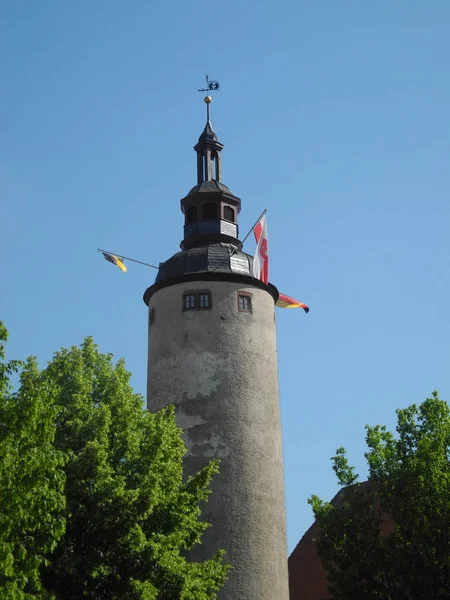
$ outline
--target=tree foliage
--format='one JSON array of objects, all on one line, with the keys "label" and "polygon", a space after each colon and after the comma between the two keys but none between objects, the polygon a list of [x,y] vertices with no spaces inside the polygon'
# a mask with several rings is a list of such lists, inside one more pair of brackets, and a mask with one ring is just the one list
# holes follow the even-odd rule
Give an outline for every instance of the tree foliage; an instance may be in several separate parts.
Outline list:
[{"label": "tree foliage", "polygon": [[[133,392],[123,359],[114,364],[111,355],[100,353],[90,337],[81,346],[60,350],[42,372],[32,359],[23,367],[18,392],[13,396],[2,387],[2,434],[0,438],[1,455],[11,462],[18,451],[17,440],[22,440],[28,455],[21,450],[16,471],[0,470],[0,502],[11,491],[22,499],[23,519],[16,524],[14,514],[16,502],[0,506],[0,516],[8,526],[8,531],[0,539],[10,553],[2,552],[0,559],[9,564],[10,580],[23,595],[6,594],[8,580],[0,580],[7,599],[78,599],[207,600],[215,598],[226,577],[222,551],[203,563],[189,562],[185,552],[198,542],[207,524],[201,521],[199,503],[208,499],[210,481],[219,466],[214,461],[194,477],[183,481],[183,458],[186,451],[171,406],[154,414],[142,409],[142,396]],[[20,466],[24,462],[36,480],[34,493],[21,476]],[[12,551],[24,541],[29,540],[27,555],[32,567],[22,564],[19,550]],[[19,366],[4,363],[0,374],[6,374]],[[27,414],[24,424],[17,415]],[[39,460],[29,460],[40,451]],[[13,530],[22,538],[16,542]]]},{"label": "tree foliage", "polygon": [[[309,500],[322,533],[317,541],[319,554],[327,572],[330,591],[336,600],[364,599],[403,600],[422,600],[426,598],[450,598],[450,408],[435,392],[419,406],[413,405],[397,412],[396,436],[383,426],[366,427],[367,458],[369,473],[369,482],[361,484],[356,483],[358,477],[348,463],[344,449],[340,447],[332,461],[339,483],[344,487],[333,506],[313,495]],[[387,531],[383,522],[388,516],[390,525]]]},{"label": "tree foliage", "polygon": [[[39,569],[46,562],[45,555],[53,550],[64,532],[65,522],[63,514],[65,507],[64,485],[65,481],[64,471],[65,457],[54,445],[56,408],[54,391],[50,387],[40,384],[38,368],[34,359],[30,357],[26,363],[13,360],[6,362],[4,344],[9,336],[6,329],[0,321],[0,600],[17,600],[47,597],[41,583]],[[10,376],[20,371],[20,387],[17,393],[12,392]]]}]

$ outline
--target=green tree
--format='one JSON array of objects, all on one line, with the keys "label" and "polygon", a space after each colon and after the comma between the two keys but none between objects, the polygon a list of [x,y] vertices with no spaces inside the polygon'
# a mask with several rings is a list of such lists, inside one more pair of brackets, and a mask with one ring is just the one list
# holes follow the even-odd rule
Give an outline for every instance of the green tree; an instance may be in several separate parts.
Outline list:
[{"label": "green tree", "polygon": [[[63,468],[65,461],[64,455],[54,447],[56,409],[54,403],[55,397],[52,389],[39,383],[39,373],[35,360],[30,357],[26,363],[13,360],[5,361],[5,343],[9,333],[0,321],[0,600],[17,600],[47,597],[40,580],[40,568],[45,562],[45,555],[53,550],[64,532],[64,520],[62,515],[65,505],[64,485],[65,479]],[[20,386],[17,393],[12,392],[10,376],[20,371]]]},{"label": "green tree", "polygon": [[[358,477],[349,465],[344,449],[340,448],[332,460],[339,484],[345,486],[333,506],[313,495],[309,500],[321,531],[317,543],[319,554],[327,572],[330,592],[335,600],[376,600],[422,600],[426,598],[450,598],[450,408],[435,392],[419,406],[413,405],[397,412],[396,436],[383,426],[366,427],[367,459],[370,479],[364,484],[357,483]],[[381,530],[382,520],[387,514],[393,520],[392,532]]]},{"label": "green tree", "polygon": [[[213,461],[193,478],[183,481],[183,460],[186,450],[175,422],[173,407],[154,414],[143,409],[141,396],[133,392],[123,359],[114,364],[111,355],[100,353],[90,337],[81,346],[57,352],[47,368],[40,372],[32,360],[24,369],[19,389],[14,399],[18,407],[24,399],[46,405],[51,450],[58,461],[55,467],[60,480],[45,475],[48,487],[61,503],[55,506],[48,502],[39,502],[42,521],[51,521],[50,531],[53,535],[45,546],[37,543],[30,555],[36,562],[33,595],[16,597],[63,600],[68,599],[205,600],[214,599],[225,581],[228,566],[223,564],[223,550],[203,563],[190,562],[185,552],[201,541],[201,534],[209,525],[201,521],[199,503],[208,499],[210,480],[218,470],[218,463]],[[6,522],[11,521],[14,507],[10,506],[3,514]],[[37,476],[45,478],[40,466],[36,466]],[[29,439],[31,451],[35,448],[35,440]],[[21,424],[17,419],[16,428],[21,435]],[[5,394],[4,404],[8,405],[9,397]],[[0,499],[4,493],[1,479]],[[16,598],[6,594],[4,598]]]}]

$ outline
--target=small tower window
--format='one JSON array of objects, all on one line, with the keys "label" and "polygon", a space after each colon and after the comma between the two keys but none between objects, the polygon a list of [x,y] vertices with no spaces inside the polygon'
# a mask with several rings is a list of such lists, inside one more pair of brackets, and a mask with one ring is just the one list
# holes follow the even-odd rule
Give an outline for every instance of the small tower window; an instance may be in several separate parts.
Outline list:
[{"label": "small tower window", "polygon": [[186,310],[195,310],[196,308],[196,295],[193,293],[187,293],[189,294],[184,294],[183,299],[183,309]]},{"label": "small tower window", "polygon": [[202,292],[198,294],[198,298],[199,302],[198,302],[200,310],[201,309],[209,309],[211,306],[211,294],[208,292]]},{"label": "small tower window", "polygon": [[188,208],[186,215],[186,221],[187,223],[191,223],[197,220],[197,208],[196,206],[192,206]]},{"label": "small tower window", "polygon": [[224,209],[224,219],[228,221],[234,222],[235,218],[235,214],[233,209],[231,207],[227,206],[225,206]]},{"label": "small tower window", "polygon": [[238,293],[238,311],[241,312],[252,313],[252,300],[250,294]]},{"label": "small tower window", "polygon": [[208,203],[203,206],[203,218],[206,219],[216,219],[217,217],[217,205],[212,203]]},{"label": "small tower window", "polygon": [[212,308],[212,301],[211,292],[207,290],[195,290],[183,293],[183,311],[192,310],[206,310]]},{"label": "small tower window", "polygon": [[153,306],[150,310],[149,317],[149,326],[151,326],[154,324],[155,320],[155,309]]}]

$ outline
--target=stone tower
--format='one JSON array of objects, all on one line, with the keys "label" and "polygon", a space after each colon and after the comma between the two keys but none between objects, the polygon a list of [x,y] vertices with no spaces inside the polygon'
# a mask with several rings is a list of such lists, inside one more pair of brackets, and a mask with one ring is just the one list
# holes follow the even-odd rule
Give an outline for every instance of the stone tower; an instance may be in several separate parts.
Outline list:
[{"label": "stone tower", "polygon": [[222,145],[212,128],[209,116],[210,97],[206,96],[207,123],[194,149],[197,154],[197,185],[180,201],[184,217],[184,235],[180,251],[160,265],[155,283],[145,291],[144,300],[149,309],[148,408],[154,411],[168,404],[175,404],[178,425],[183,429],[187,448],[186,469],[188,474],[194,474],[213,458],[221,459],[220,474],[213,479],[213,492],[201,516],[213,525],[203,535],[203,542],[190,556],[198,560],[209,558],[220,548],[227,550],[226,559],[233,566],[227,582],[218,596],[221,600],[289,600],[288,584],[284,489],[274,304],[279,293],[273,285],[266,285],[252,276],[252,257],[241,250],[238,234],[238,216],[242,202],[222,182]]}]

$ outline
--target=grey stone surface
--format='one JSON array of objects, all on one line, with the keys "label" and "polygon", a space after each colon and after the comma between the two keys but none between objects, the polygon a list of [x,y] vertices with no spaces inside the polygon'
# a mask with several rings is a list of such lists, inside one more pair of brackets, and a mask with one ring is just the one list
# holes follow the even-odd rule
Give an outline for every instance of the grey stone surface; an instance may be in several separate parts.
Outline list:
[{"label": "grey stone surface", "polygon": [[[235,282],[198,280],[177,284],[157,290],[150,298],[149,309],[155,308],[155,321],[149,328],[148,379],[148,408],[154,410],[171,403],[175,404],[178,424],[182,427],[187,448],[186,467],[188,473],[197,472],[210,458],[221,458],[221,469],[213,484],[214,492],[204,509],[203,518],[213,524],[203,536],[203,544],[193,551],[191,558],[201,560],[211,557],[221,547],[227,551],[226,560],[234,566],[229,579],[218,596],[219,600],[289,600],[288,584],[284,492],[274,300],[270,293],[255,286]],[[212,294],[212,310],[182,311],[182,292],[195,289],[210,290]],[[237,291],[252,293],[252,314],[238,312]]]}]

